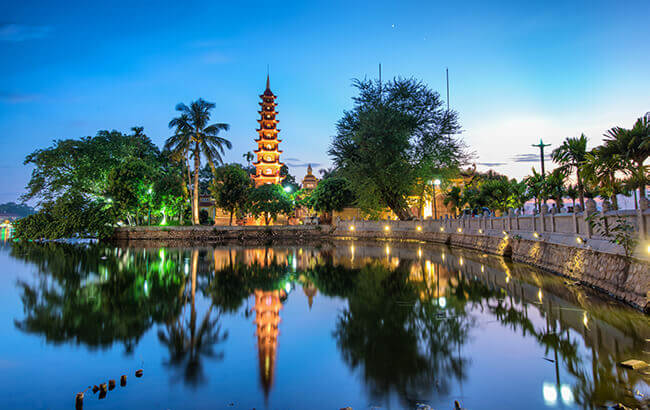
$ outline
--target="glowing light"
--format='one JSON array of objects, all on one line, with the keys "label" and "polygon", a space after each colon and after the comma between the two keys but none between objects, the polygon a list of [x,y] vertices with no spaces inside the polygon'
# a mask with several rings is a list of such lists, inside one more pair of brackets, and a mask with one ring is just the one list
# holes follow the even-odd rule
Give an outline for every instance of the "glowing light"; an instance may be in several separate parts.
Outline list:
[{"label": "glowing light", "polygon": [[444,232],[444,227],[440,227],[440,231],[443,232]]},{"label": "glowing light", "polygon": [[438,298],[438,303],[441,308],[445,308],[446,306],[446,298],[443,296]]},{"label": "glowing light", "polygon": [[184,266],[184,273],[187,275],[189,272],[189,264],[186,262]]},{"label": "glowing light", "polygon": [[583,242],[582,238],[578,237],[576,237],[576,241],[578,244],[582,244],[584,241]]},{"label": "glowing light", "polygon": [[458,228],[457,231],[457,232],[462,233],[462,228]]},{"label": "glowing light", "polygon": [[557,403],[557,391],[554,385],[550,383],[544,381],[543,386],[543,397],[545,404],[553,406]]},{"label": "glowing light", "polygon": [[151,194],[152,192],[152,188],[149,188],[148,190],[148,194]]},{"label": "glowing light", "polygon": [[286,186],[288,187],[284,187],[284,191],[288,193],[290,193],[292,190],[290,186]]},{"label": "glowing light", "polygon": [[390,231],[390,226],[386,225],[384,227],[385,232],[386,231]]},{"label": "glowing light", "polygon": [[350,225],[349,229],[350,231],[354,231],[355,229],[354,225]]},{"label": "glowing light", "polygon": [[543,298],[543,294],[541,289],[539,289],[537,296],[540,303],[541,303]]},{"label": "glowing light", "polygon": [[433,182],[433,183],[435,186],[439,186],[441,183],[440,179],[435,179]]},{"label": "glowing light", "polygon": [[562,384],[560,390],[560,395],[562,400],[564,404],[571,405],[574,401],[574,397],[571,389],[568,385]]},{"label": "glowing light", "polygon": [[442,253],[442,261],[444,262],[446,257],[445,253]]},{"label": "glowing light", "polygon": [[539,234],[536,232],[533,233],[534,238],[537,238],[535,239],[539,238]]},{"label": "glowing light", "polygon": [[147,280],[145,280],[143,286],[145,295],[148,295],[149,291],[148,293],[148,284]]},{"label": "glowing light", "polygon": [[479,233],[482,234],[483,234],[483,230],[481,229],[479,229]]},{"label": "glowing light", "polygon": [[648,253],[650,253],[650,245],[648,245],[647,250]]},{"label": "glowing light", "polygon": [[418,248],[418,257],[421,258],[422,256],[422,252],[421,248]]},{"label": "glowing light", "polygon": [[416,228],[417,231],[422,231],[422,227],[418,225]]},{"label": "glowing light", "polygon": [[459,261],[460,266],[463,266],[464,262],[464,259],[461,257],[460,256]]},{"label": "glowing light", "polygon": [[507,236],[508,235],[506,231],[504,231],[506,230],[502,231],[503,235]]},{"label": "glowing light", "polygon": [[291,290],[291,285],[290,283],[286,283],[285,288],[285,290],[288,294]]},{"label": "glowing light", "polygon": [[583,314],[583,325],[588,328],[588,324],[589,322],[586,310]]},{"label": "glowing light", "polygon": [[386,255],[389,255],[390,253],[390,248],[387,244],[385,248]]},{"label": "glowing light", "polygon": [[481,265],[481,272],[484,272],[484,265]]},{"label": "glowing light", "polygon": [[508,283],[509,283],[510,279],[510,277],[508,274],[505,279],[505,282]]}]

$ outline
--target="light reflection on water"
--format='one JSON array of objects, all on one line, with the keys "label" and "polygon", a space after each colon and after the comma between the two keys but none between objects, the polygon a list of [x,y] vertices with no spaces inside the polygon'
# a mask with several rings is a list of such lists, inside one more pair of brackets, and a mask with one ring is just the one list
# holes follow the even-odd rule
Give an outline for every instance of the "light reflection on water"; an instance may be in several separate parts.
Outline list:
[{"label": "light reflection on water", "polygon": [[446,409],[457,399],[467,408],[571,408],[622,402],[629,406],[642,406],[649,392],[647,375],[615,365],[632,357],[648,361],[650,327],[647,317],[576,286],[566,286],[563,279],[499,258],[461,250],[416,244],[340,242],[333,245],[256,247],[218,246],[187,248],[15,243],[0,250],[2,297],[0,301],[0,368],[0,408],[72,408],[76,392],[144,366],[145,376],[109,393],[103,400],[87,391],[84,408],[220,408],[333,408],[350,407],[415,408],[419,402]]}]

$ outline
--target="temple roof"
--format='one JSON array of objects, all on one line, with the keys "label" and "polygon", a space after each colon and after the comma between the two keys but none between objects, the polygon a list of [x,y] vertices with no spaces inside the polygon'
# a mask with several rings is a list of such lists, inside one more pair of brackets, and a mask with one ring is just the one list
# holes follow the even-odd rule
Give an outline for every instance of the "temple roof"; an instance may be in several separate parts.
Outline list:
[{"label": "temple roof", "polygon": [[267,74],[266,87],[266,88],[263,94],[265,96],[270,96],[275,97],[271,90],[270,89],[270,79],[269,74]]}]

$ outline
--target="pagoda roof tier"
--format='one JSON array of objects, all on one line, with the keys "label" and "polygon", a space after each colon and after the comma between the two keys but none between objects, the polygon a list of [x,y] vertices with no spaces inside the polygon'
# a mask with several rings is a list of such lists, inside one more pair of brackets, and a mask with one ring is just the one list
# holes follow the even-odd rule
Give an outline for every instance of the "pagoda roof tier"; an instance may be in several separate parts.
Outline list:
[{"label": "pagoda roof tier", "polygon": [[263,163],[259,161],[251,163],[254,165],[258,165],[262,164],[265,168],[268,167],[276,167],[280,168],[285,164],[278,162]]},{"label": "pagoda roof tier", "polygon": [[257,131],[258,133],[267,131],[265,132],[273,131],[280,132],[280,129],[274,128],[259,128],[255,130]]},{"label": "pagoda roof tier", "polygon": [[254,153],[258,153],[262,152],[269,153],[276,153],[280,154],[283,153],[283,150],[269,150],[261,149],[261,148],[252,152]]},{"label": "pagoda roof tier", "polygon": [[278,105],[277,103],[273,102],[265,102],[264,101],[257,103],[261,106],[268,105],[275,107]]},{"label": "pagoda roof tier", "polygon": [[280,112],[278,111],[265,111],[261,110],[256,112],[258,112],[258,114],[263,115],[261,114],[266,114],[270,113],[276,115]]},{"label": "pagoda roof tier", "polygon": [[279,123],[279,120],[275,119],[258,119],[257,122],[261,124],[261,123],[266,122],[274,122],[275,124]]},{"label": "pagoda roof tier", "polygon": [[271,142],[275,142],[279,143],[283,141],[282,140],[275,138],[270,139],[268,138],[259,138],[254,141],[256,142],[266,142],[264,143]]}]

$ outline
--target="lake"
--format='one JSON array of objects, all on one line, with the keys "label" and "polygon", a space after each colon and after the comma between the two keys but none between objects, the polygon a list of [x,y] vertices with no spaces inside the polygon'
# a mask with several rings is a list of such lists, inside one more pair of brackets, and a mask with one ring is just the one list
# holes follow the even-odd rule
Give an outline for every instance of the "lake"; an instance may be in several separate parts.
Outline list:
[{"label": "lake", "polygon": [[[581,408],[623,403],[633,408],[650,404],[649,376],[642,371],[623,368],[618,363],[632,358],[650,362],[650,324],[647,316],[564,279],[506,259],[465,250],[414,243],[377,243],[340,241],[316,246],[275,244],[271,246],[211,245],[193,247],[170,243],[133,245],[4,243],[0,249],[0,409],[75,409],[75,393],[84,392],[83,409],[339,409],[349,406],[355,409],[453,408],[454,399],[468,409]],[[115,379],[117,387],[93,393],[92,387]],[[120,376],[126,375],[126,385],[120,386]]]}]

